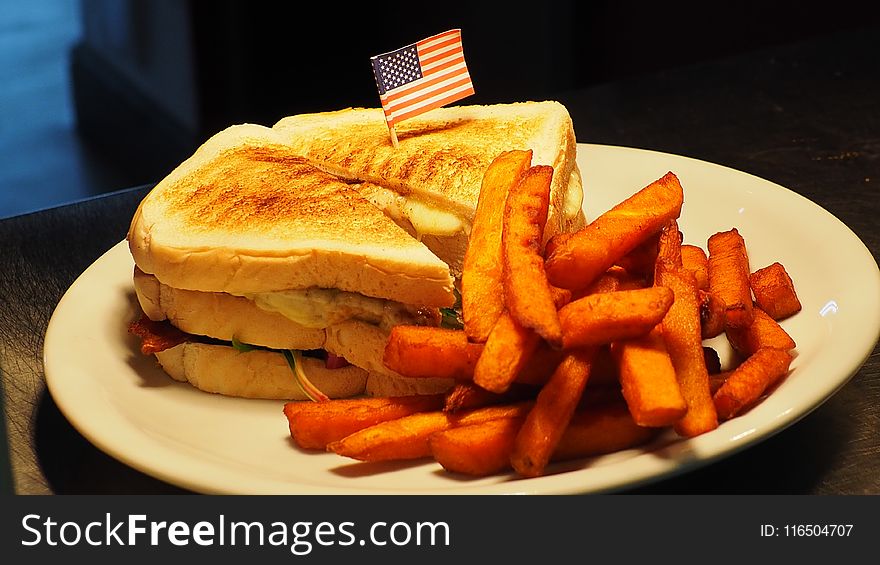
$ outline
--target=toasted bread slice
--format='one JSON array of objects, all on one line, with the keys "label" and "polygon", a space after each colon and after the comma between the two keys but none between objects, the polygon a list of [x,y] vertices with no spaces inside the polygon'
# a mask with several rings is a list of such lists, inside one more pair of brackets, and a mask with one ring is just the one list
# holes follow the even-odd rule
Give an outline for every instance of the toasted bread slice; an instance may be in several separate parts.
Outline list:
[{"label": "toasted bread slice", "polygon": [[[273,126],[293,149],[317,166],[341,177],[366,182],[370,199],[401,223],[408,222],[428,246],[458,274],[460,270],[469,231],[477,205],[482,179],[488,165],[501,152],[514,149],[533,149],[533,165],[549,165],[554,167],[549,211],[545,237],[577,229],[583,225],[581,178],[576,163],[576,140],[568,111],[559,102],[547,101],[481,106],[453,106],[436,109],[396,125],[399,147],[392,146],[381,109],[351,108],[337,111],[291,116],[282,119]],[[394,193],[382,195],[376,187]]]},{"label": "toasted bread slice", "polygon": [[[155,354],[164,371],[176,380],[189,383],[202,391],[237,397],[291,400],[307,400],[306,396],[293,376],[287,362],[280,353],[266,350],[240,352],[230,346],[187,342]],[[365,370],[354,365],[328,370],[321,360],[304,357],[300,360],[311,383],[330,398],[342,398],[363,394],[369,374]]]},{"label": "toasted bread slice", "polygon": [[128,236],[131,251],[138,267],[173,288],[238,294],[318,287],[338,289],[425,306],[449,306],[454,302],[453,283],[447,265],[348,185],[297,157],[273,129],[245,123],[225,129],[211,138],[149,193],[134,215]]}]

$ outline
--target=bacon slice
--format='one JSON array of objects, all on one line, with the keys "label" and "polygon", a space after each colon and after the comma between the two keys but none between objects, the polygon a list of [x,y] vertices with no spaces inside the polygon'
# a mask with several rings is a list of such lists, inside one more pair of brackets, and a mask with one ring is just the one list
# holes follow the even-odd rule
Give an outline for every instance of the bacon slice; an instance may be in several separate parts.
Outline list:
[{"label": "bacon slice", "polygon": [[141,338],[141,352],[146,355],[157,353],[176,346],[189,340],[190,336],[174,326],[169,321],[154,321],[149,319],[146,315],[142,315],[140,319],[131,323],[128,332]]}]

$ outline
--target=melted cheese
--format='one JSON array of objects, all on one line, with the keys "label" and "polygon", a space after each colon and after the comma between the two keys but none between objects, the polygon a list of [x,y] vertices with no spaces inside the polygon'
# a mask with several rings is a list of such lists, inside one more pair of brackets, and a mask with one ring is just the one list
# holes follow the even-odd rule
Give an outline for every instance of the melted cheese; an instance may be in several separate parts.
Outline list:
[{"label": "melted cheese", "polygon": [[357,319],[386,328],[405,323],[413,323],[414,317],[403,303],[365,296],[357,293],[347,292],[336,289],[316,289],[309,289],[259,293],[243,295],[262,309],[279,313],[303,327],[322,329],[352,319]]},{"label": "melted cheese", "polygon": [[453,236],[468,228],[464,220],[455,214],[423,201],[412,195],[405,196],[388,189],[372,183],[364,183],[357,188],[361,194],[395,221],[399,225],[411,225],[419,237],[426,235],[445,236]]},{"label": "melted cheese", "polygon": [[454,214],[429,205],[414,198],[406,198],[402,206],[403,214],[411,223],[419,235],[452,236],[465,229],[464,222]]}]

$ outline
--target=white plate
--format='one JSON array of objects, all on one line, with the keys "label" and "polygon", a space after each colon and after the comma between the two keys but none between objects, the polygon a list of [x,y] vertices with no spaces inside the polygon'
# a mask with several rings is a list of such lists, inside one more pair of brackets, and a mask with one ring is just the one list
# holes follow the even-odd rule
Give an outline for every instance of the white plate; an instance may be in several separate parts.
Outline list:
[{"label": "white plate", "polygon": [[[133,263],[124,242],[113,247],[82,274],[59,303],[46,333],[44,357],[47,385],[62,413],[94,445],[134,468],[181,487],[207,493],[482,493],[579,493],[618,490],[691,469],[730,454],[782,430],[817,407],[845,384],[870,354],[880,333],[880,271],[864,244],[837,219],[807,199],[771,182],[731,169],[684,157],[634,149],[580,144],[578,161],[585,181],[586,212],[590,219],[671,170],[677,174],[686,192],[680,224],[686,241],[704,247],[710,234],[737,227],[748,245],[753,270],[780,260],[791,274],[803,305],[802,312],[782,323],[798,344],[792,372],[772,394],[752,410],[699,437],[685,441],[669,434],[647,447],[551,467],[549,476],[522,480],[509,475],[469,480],[446,473],[432,461],[395,464],[362,464],[331,454],[299,451],[290,441],[281,402],[234,399],[207,394],[171,380],[147,357],[140,355],[125,326],[137,314],[131,281]],[[713,341],[725,359],[725,342]]]}]

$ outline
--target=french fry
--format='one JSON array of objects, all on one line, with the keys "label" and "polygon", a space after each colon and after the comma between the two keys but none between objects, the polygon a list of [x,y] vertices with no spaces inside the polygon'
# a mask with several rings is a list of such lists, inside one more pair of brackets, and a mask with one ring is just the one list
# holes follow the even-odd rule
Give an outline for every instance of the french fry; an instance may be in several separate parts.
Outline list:
[{"label": "french fry", "polygon": [[483,349],[483,345],[469,342],[464,331],[433,327],[415,326],[394,326],[391,331],[384,350],[383,361],[387,368],[405,377],[471,379],[477,361]]},{"label": "french fry", "polygon": [[652,279],[654,267],[659,251],[659,242],[660,234],[658,233],[649,237],[625,255],[615,262],[615,265],[611,268],[618,267],[623,269],[632,276],[637,277]]},{"label": "french fry", "polygon": [[429,438],[434,433],[454,427],[473,424],[499,418],[524,417],[533,403],[527,402],[511,405],[491,406],[454,414],[441,411],[423,412],[384,422],[363,429],[327,445],[327,449],[340,455],[363,461],[381,461],[414,459],[430,456]]},{"label": "french fry", "polygon": [[537,348],[541,340],[540,336],[532,330],[519,324],[506,310],[498,319],[485,345],[483,352],[477,361],[474,371],[474,382],[487,390],[497,393],[505,392]]},{"label": "french fry", "polygon": [[795,348],[796,344],[789,334],[774,320],[760,308],[754,307],[754,320],[751,325],[745,328],[738,329],[730,328],[725,332],[729,342],[736,353],[742,357],[747,358],[762,348],[769,347],[787,351]]},{"label": "french fry", "polygon": [[576,411],[588,410],[608,405],[614,403],[621,403],[625,405],[625,400],[623,396],[619,380],[615,385],[596,383],[591,375]]},{"label": "french fry", "polygon": [[714,396],[717,391],[724,383],[733,371],[723,371],[718,373],[709,375],[710,387],[710,392]]},{"label": "french fry", "polygon": [[663,336],[678,379],[680,389],[688,408],[687,413],[675,423],[674,428],[679,435],[686,437],[693,437],[716,428],[718,424],[716,411],[710,394],[708,372],[706,367],[701,335],[698,292],[693,274],[682,267],[663,265],[659,261],[655,276],[655,284],[670,288],[674,293],[675,299],[662,321]]},{"label": "french fry", "polygon": [[556,286],[575,290],[587,286],[624,256],[657,232],[668,221],[679,216],[683,200],[682,188],[676,176],[670,172],[604,213],[583,229],[565,237],[554,237],[548,242],[546,268],[548,280]]},{"label": "french fry", "polygon": [[[640,276],[635,276],[620,266],[615,265],[601,275],[591,284],[584,288],[572,293],[571,300],[576,300],[588,295],[626,290],[634,290],[644,288],[652,285],[646,283],[645,279]],[[653,265],[652,263],[650,276],[653,278]]]},{"label": "french fry", "polygon": [[540,386],[544,385],[549,379],[565,355],[564,351],[553,349],[545,342],[541,342],[537,348],[518,374],[516,378],[516,383],[525,385]]},{"label": "french fry", "polygon": [[429,440],[430,451],[435,460],[447,471],[474,476],[486,476],[510,469],[510,457],[517,434],[525,418],[501,418],[478,424],[456,427],[433,434]]},{"label": "french fry", "polygon": [[[458,427],[434,434],[430,440],[432,455],[447,471],[479,477],[491,475],[510,469],[510,457],[516,437],[523,422],[523,418],[505,418],[474,425]],[[551,461],[562,461],[605,454],[641,445],[657,435],[654,430],[636,425],[623,403],[616,403],[575,412],[551,457]]]},{"label": "french fry", "polygon": [[663,338],[660,326],[641,337],[618,341],[612,344],[611,351],[618,363],[620,383],[624,397],[634,420],[639,426],[656,427],[671,426],[687,412],[687,406],[681,393],[674,368]]},{"label": "french fry", "polygon": [[618,365],[611,352],[611,344],[606,344],[597,347],[596,353],[594,359],[588,386],[593,387],[606,386],[610,387],[615,386],[619,387],[620,383]]},{"label": "french fry", "polygon": [[778,321],[786,318],[800,311],[802,307],[794,288],[793,282],[782,264],[777,262],[756,271],[749,276],[749,283],[755,298],[755,303],[772,318]]},{"label": "french fry", "polygon": [[676,219],[671,219],[661,228],[658,239],[656,263],[661,262],[678,266],[682,266],[682,244],[683,236],[680,230]]},{"label": "french fry", "polygon": [[446,412],[457,412],[492,405],[514,402],[535,397],[537,393],[535,386],[514,383],[505,393],[499,394],[491,392],[472,382],[466,381],[459,381],[446,392],[442,410]]},{"label": "french fry", "polygon": [[461,285],[461,294],[464,329],[470,341],[481,343],[486,341],[496,321],[504,309],[504,295],[498,291],[502,284],[501,235],[504,209],[509,191],[531,164],[532,151],[507,151],[496,157],[485,172],[462,268]]},{"label": "french fry", "polygon": [[719,418],[723,420],[728,420],[759,399],[762,394],[788,372],[792,358],[789,352],[773,348],[762,348],[756,352],[733,371],[715,393],[713,398]]},{"label": "french fry", "polygon": [[381,422],[397,419],[414,413],[437,410],[443,405],[444,394],[377,398],[334,399],[328,402],[289,402],[284,405],[283,411],[288,421],[291,436],[298,446],[304,449],[314,449],[325,450],[328,444],[341,439],[352,433]]},{"label": "french fry", "polygon": [[726,319],[725,328],[744,328],[750,325],[754,317],[751,290],[749,284],[749,260],[744,240],[735,227],[729,231],[713,234],[708,241],[709,254],[708,258],[709,290],[724,302]]},{"label": "french fry", "polygon": [[442,410],[445,412],[456,412],[463,409],[468,409],[493,403],[491,400],[500,395],[490,392],[470,381],[458,381],[445,393],[444,404]]},{"label": "french fry", "polygon": [[569,352],[556,369],[550,379],[541,390],[533,407],[529,412],[516,438],[510,460],[513,467],[520,475],[530,477],[541,475],[569,422],[578,404],[589,377],[596,348],[584,348]]},{"label": "french fry", "polygon": [[717,336],[724,332],[726,321],[726,306],[723,302],[715,293],[699,289],[701,333],[703,339],[709,339]]},{"label": "french fry", "polygon": [[708,260],[706,253],[701,247],[688,244],[681,245],[681,257],[684,268],[692,272],[694,275],[699,289],[705,291],[709,289]]},{"label": "french fry", "polygon": [[510,314],[520,325],[533,330],[554,347],[560,348],[562,344],[562,332],[552,294],[544,268],[543,249],[543,234],[549,207],[549,190],[554,168],[547,166],[534,166],[527,170],[508,195],[504,213],[502,233],[503,283],[505,303]]},{"label": "french fry", "polygon": [[574,414],[551,459],[553,461],[561,461],[610,453],[638,446],[652,440],[657,434],[656,429],[640,426],[635,423],[625,403],[614,403],[609,405],[589,410],[579,411]]},{"label": "french fry", "polygon": [[[475,383],[488,390],[497,393],[502,393],[507,390],[527,363],[541,342],[540,336],[531,329],[523,327],[505,310],[498,319],[475,366],[473,379]],[[560,308],[567,303],[571,296],[571,291],[551,287],[551,294],[556,308]]]},{"label": "french fry", "polygon": [[609,343],[617,340],[631,338],[646,334],[661,321],[673,302],[673,293],[668,289],[656,286],[642,289],[590,295],[570,303],[558,311],[563,330],[563,344],[565,349]]}]

